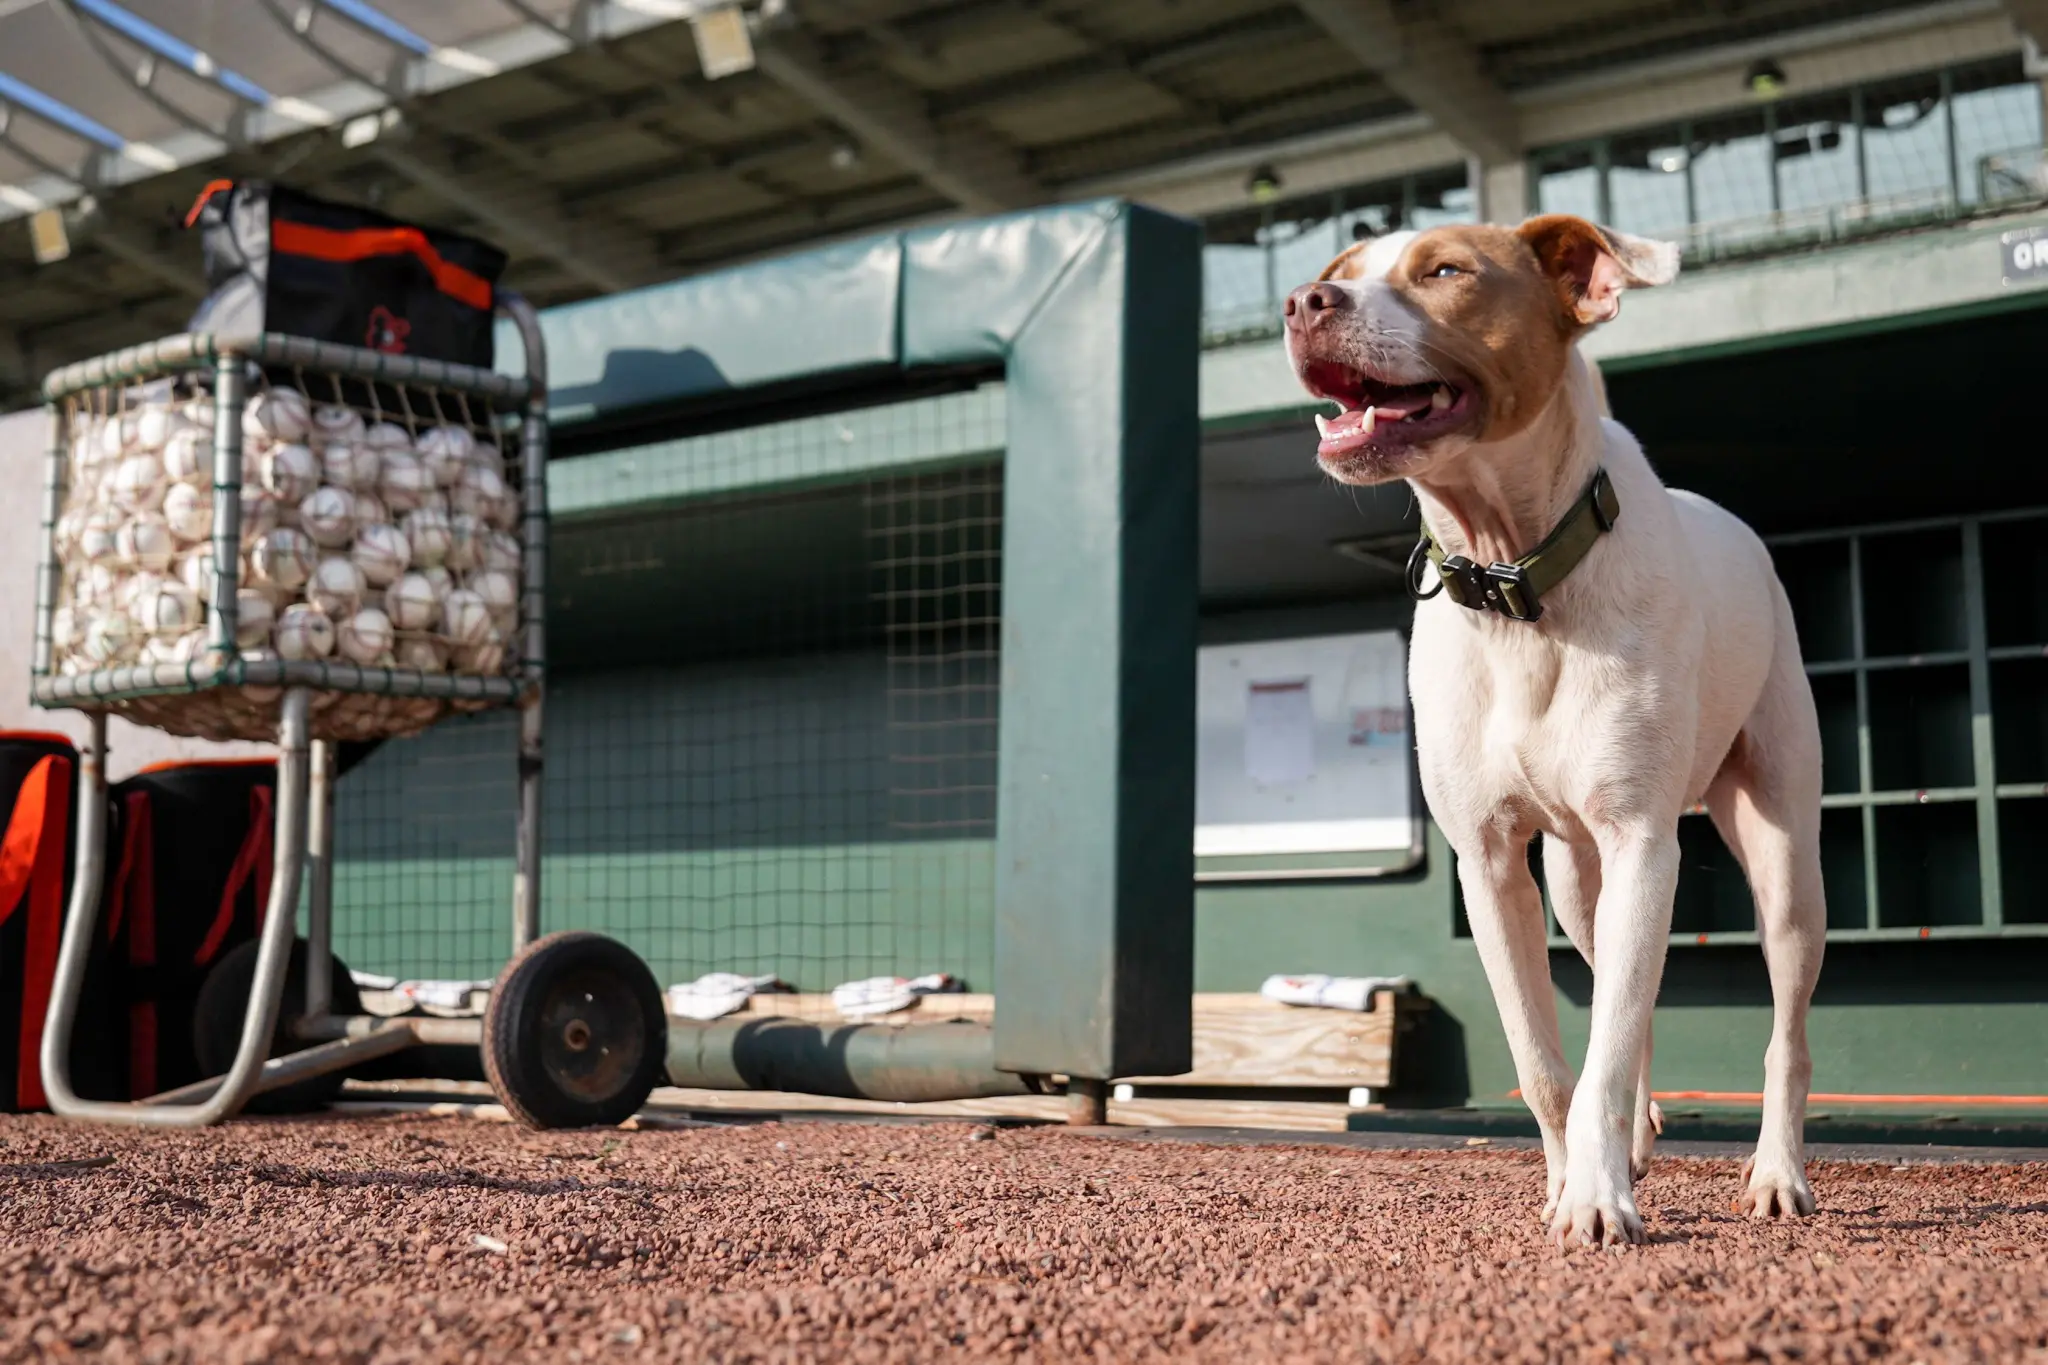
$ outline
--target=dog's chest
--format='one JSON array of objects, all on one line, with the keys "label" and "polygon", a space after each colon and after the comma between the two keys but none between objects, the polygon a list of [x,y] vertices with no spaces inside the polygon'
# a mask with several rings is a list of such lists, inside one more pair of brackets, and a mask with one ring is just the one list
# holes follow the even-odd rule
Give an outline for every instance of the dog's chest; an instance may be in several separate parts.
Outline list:
[{"label": "dog's chest", "polygon": [[1491,821],[1504,814],[1525,814],[1543,825],[1567,817],[1578,782],[1574,780],[1575,752],[1581,750],[1582,711],[1569,700],[1574,685],[1560,652],[1537,638],[1508,641],[1505,646],[1479,650],[1451,640],[1433,644],[1419,631],[1411,688],[1431,804],[1452,803],[1471,819]]}]

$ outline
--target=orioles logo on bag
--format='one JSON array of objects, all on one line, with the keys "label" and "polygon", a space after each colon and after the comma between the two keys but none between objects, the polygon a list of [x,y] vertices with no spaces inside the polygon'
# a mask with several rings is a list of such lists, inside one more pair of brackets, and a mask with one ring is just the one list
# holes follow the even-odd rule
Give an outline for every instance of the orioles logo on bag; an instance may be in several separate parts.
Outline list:
[{"label": "orioles logo on bag", "polygon": [[403,354],[407,351],[405,341],[411,330],[411,323],[393,314],[386,306],[378,305],[371,312],[365,343],[369,349],[388,354]]}]

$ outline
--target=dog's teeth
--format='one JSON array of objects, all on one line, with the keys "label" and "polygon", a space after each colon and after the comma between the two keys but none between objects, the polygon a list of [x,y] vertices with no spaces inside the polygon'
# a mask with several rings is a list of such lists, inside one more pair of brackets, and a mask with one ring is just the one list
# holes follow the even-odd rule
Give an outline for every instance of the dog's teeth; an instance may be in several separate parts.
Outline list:
[{"label": "dog's teeth", "polygon": [[1377,417],[1377,409],[1368,405],[1364,410],[1364,416],[1360,428],[1363,436],[1368,438],[1372,436],[1375,429]]},{"label": "dog's teeth", "polygon": [[1317,412],[1313,417],[1320,437],[1328,437],[1329,419]]},{"label": "dog's teeth", "polygon": [[1444,410],[1451,406],[1452,400],[1449,390],[1445,387],[1439,386],[1432,391],[1431,403],[1432,409],[1438,411]]}]

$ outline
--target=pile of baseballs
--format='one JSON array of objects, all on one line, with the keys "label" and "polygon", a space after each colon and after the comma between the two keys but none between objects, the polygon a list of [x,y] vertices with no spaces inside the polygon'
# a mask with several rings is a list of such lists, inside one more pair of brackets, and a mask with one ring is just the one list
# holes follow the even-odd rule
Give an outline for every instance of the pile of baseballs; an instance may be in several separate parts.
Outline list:
[{"label": "pile of baseballs", "polygon": [[[294,388],[267,388],[250,398],[241,416],[243,459],[238,644],[244,657],[343,661],[366,666],[487,674],[505,672],[518,625],[521,577],[520,504],[495,441],[463,425],[412,423],[312,400]],[[213,567],[215,403],[160,387],[127,394],[113,414],[77,413],[70,422],[69,491],[56,533],[63,585],[53,627],[55,655],[62,672],[77,673],[141,663],[186,663],[203,656]]]}]

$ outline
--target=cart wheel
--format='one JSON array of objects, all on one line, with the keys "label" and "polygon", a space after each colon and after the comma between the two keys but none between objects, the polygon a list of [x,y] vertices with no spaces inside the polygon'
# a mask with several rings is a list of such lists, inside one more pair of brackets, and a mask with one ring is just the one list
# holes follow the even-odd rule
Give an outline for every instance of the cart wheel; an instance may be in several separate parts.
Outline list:
[{"label": "cart wheel", "polygon": [[499,1100],[518,1121],[535,1128],[614,1126],[637,1113],[666,1069],[667,1018],[660,990],[650,970],[633,952],[613,939],[592,932],[561,932],[536,940],[506,966],[491,991],[485,1018],[482,1049],[486,1073]]},{"label": "cart wheel", "polygon": [[[252,938],[223,956],[206,977],[195,1002],[193,1032],[195,1054],[202,1076],[222,1076],[232,1065],[239,1043],[261,943]],[[244,1113],[277,1115],[308,1112],[324,1108],[338,1097],[347,1075],[338,1071],[252,1096],[244,1107]],[[279,1057],[307,1046],[286,1035],[284,1024],[304,1011],[307,943],[301,939],[294,941],[288,963],[279,1016],[279,1026],[269,1056]],[[338,957],[330,956],[331,1012],[340,1015],[362,1014],[360,997],[350,972]]]}]

